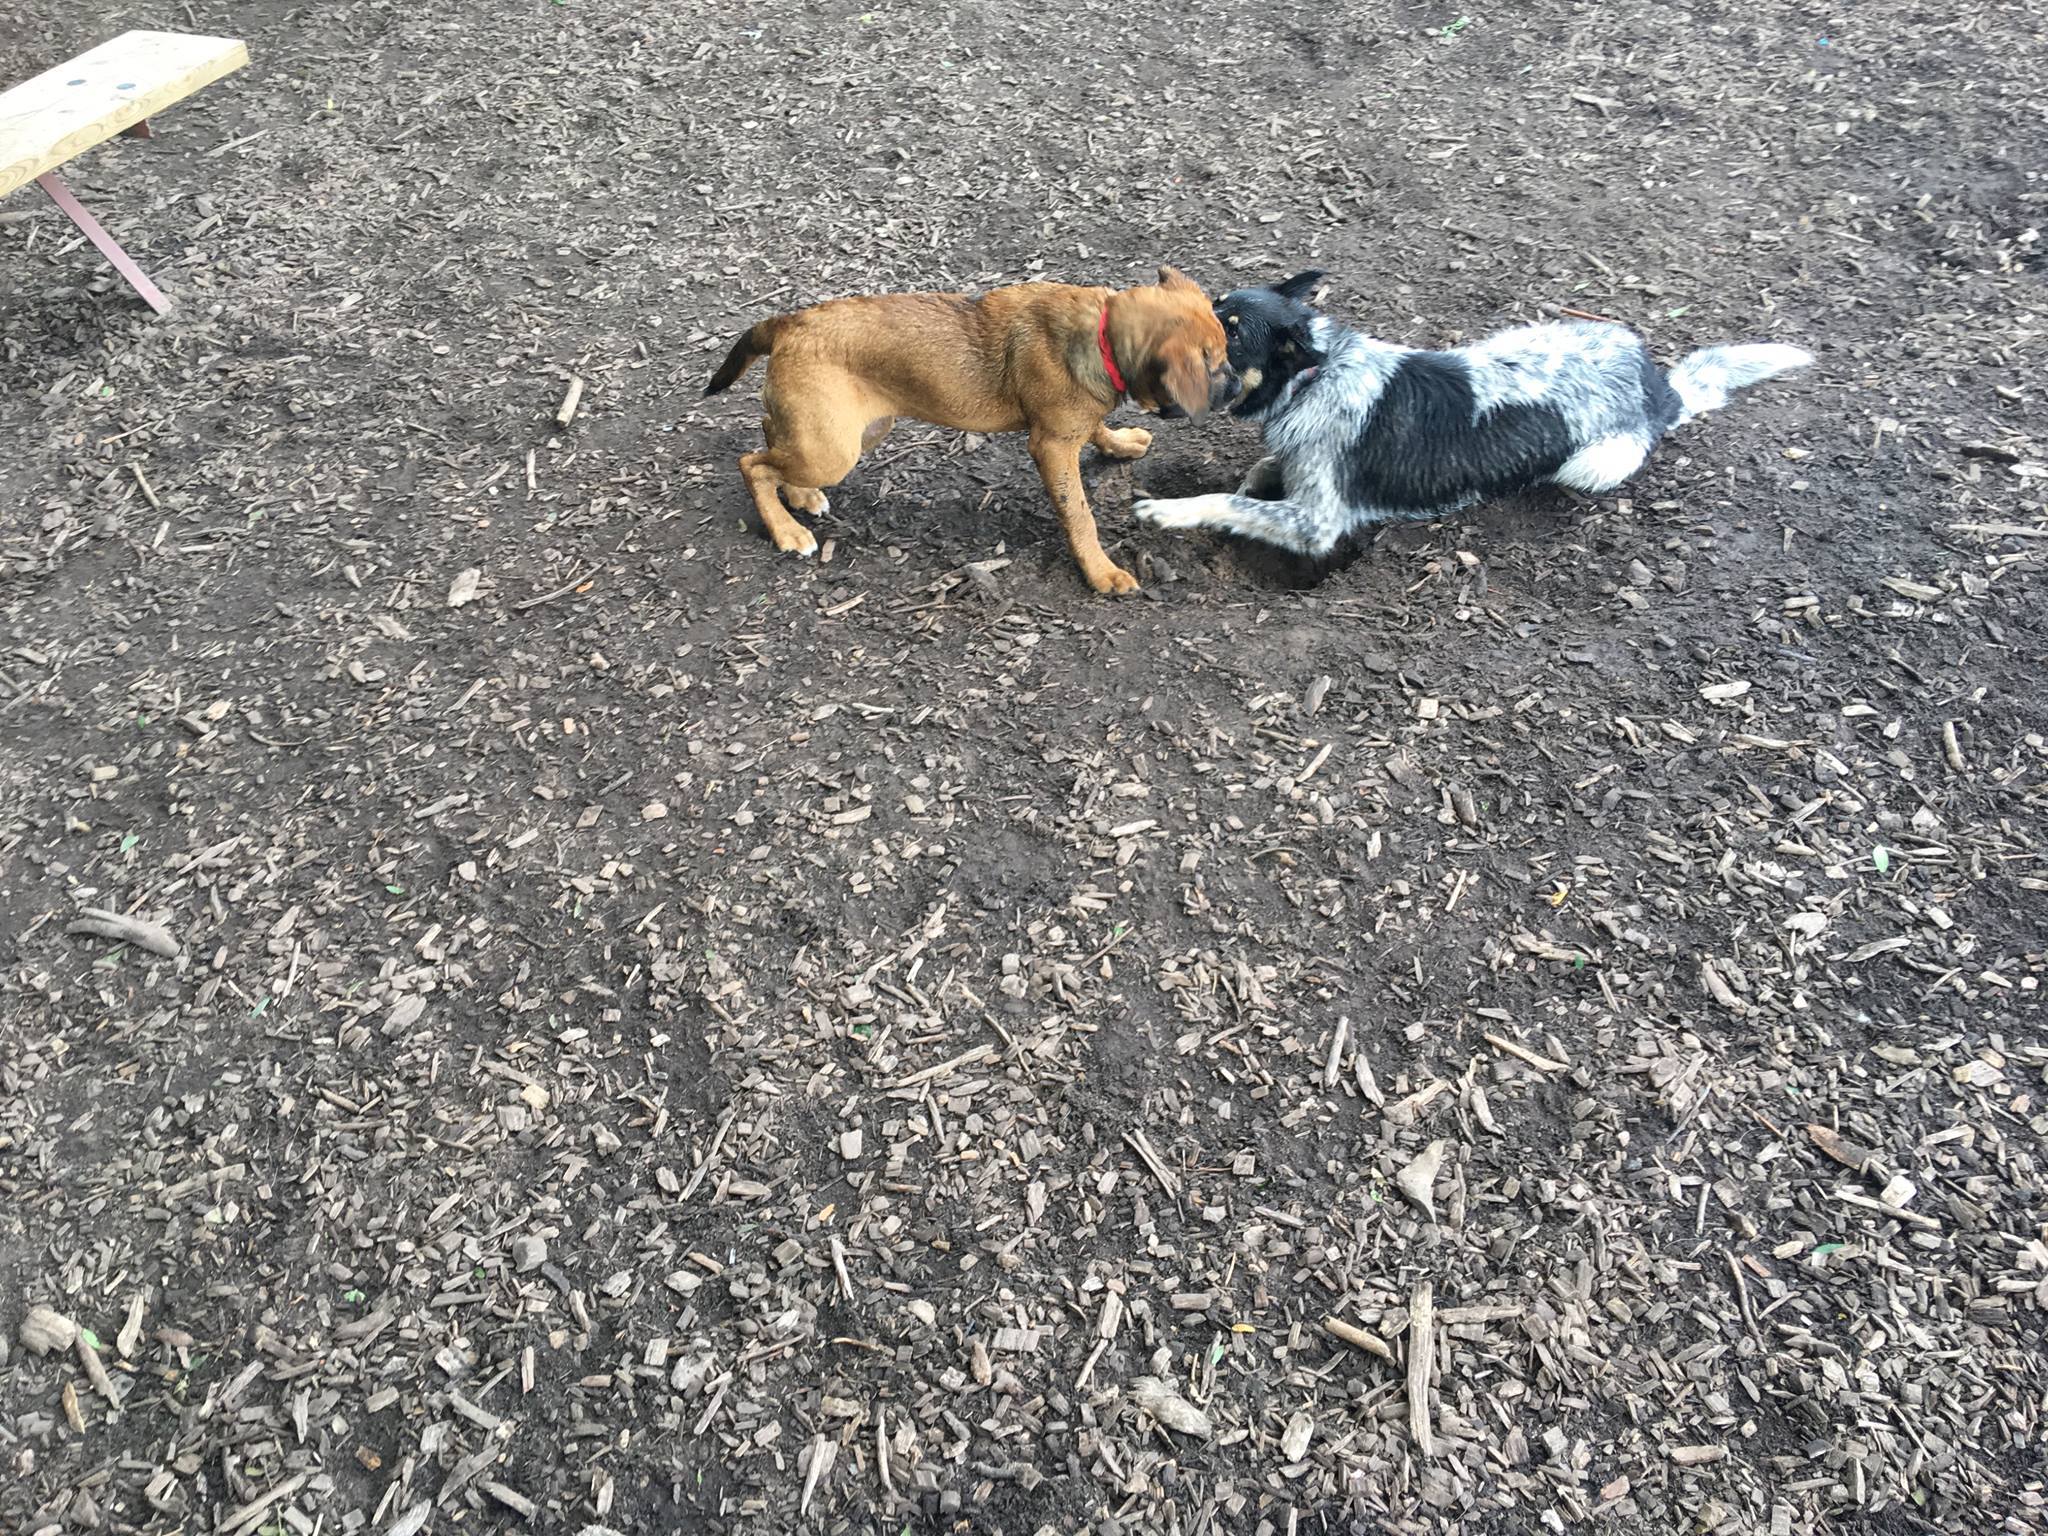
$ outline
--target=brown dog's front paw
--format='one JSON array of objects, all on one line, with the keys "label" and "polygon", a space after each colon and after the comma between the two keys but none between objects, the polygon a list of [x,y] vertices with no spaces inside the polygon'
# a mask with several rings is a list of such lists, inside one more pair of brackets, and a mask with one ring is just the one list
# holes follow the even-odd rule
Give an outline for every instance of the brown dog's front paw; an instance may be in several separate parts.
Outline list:
[{"label": "brown dog's front paw", "polygon": [[818,542],[811,530],[790,520],[783,526],[773,527],[769,531],[778,550],[807,558],[814,556],[818,549]]},{"label": "brown dog's front paw", "polygon": [[1146,429],[1133,427],[1124,429],[1104,429],[1095,437],[1095,446],[1108,457],[1124,460],[1141,458],[1148,450],[1152,442],[1152,433]]},{"label": "brown dog's front paw", "polygon": [[1095,591],[1107,595],[1121,595],[1139,590],[1140,584],[1132,573],[1106,561],[1085,571],[1086,578]]}]

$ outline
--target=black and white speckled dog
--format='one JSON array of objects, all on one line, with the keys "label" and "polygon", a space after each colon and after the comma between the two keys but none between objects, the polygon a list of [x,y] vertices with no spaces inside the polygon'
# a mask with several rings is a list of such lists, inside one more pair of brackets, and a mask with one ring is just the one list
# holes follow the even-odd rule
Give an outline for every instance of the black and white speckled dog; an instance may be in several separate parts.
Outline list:
[{"label": "black and white speckled dog", "polygon": [[1727,403],[1734,391],[1812,362],[1809,352],[1784,344],[1721,345],[1693,352],[1666,373],[1651,359],[1642,340],[1624,326],[1603,322],[1532,324],[1448,352],[1412,349],[1357,334],[1303,302],[1324,274],[1309,270],[1266,288],[1234,290],[1216,302],[1243,391],[1232,412],[1263,421],[1266,452],[1235,493],[1136,502],[1134,515],[1164,528],[1214,527],[1313,556],[1327,555],[1345,535],[1385,522],[1438,517],[1490,497],[1549,483],[1597,494],[1616,488],[1639,469],[1658,440],[1674,426]]}]

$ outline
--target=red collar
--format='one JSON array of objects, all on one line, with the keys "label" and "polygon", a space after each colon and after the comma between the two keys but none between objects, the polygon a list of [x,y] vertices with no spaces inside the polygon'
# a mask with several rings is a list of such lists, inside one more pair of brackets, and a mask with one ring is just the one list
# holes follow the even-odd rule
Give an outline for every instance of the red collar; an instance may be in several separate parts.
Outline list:
[{"label": "red collar", "polygon": [[1109,380],[1119,396],[1127,393],[1125,382],[1117,366],[1107,333],[1108,313],[1106,304],[1101,313],[1098,325],[1098,342],[1100,355]]}]

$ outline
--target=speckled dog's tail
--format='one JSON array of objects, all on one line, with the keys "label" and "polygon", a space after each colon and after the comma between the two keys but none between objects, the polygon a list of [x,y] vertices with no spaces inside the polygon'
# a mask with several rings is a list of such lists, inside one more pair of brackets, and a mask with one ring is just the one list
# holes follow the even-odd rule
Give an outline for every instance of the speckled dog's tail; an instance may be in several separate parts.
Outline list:
[{"label": "speckled dog's tail", "polygon": [[1761,381],[1811,364],[1815,358],[1805,350],[1783,343],[1715,345],[1689,354],[1668,371],[1668,382],[1681,401],[1680,423],[1726,405],[1736,392]]}]

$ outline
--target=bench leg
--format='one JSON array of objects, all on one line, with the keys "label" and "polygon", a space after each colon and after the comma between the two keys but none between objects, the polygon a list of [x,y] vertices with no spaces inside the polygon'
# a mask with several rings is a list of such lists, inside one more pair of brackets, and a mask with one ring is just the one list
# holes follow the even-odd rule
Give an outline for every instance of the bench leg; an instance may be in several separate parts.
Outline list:
[{"label": "bench leg", "polygon": [[80,203],[53,171],[37,177],[37,184],[73,222],[137,293],[159,316],[168,313],[172,305],[135,262]]}]

